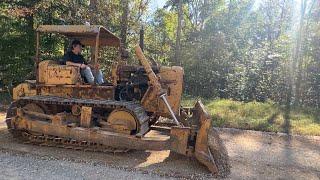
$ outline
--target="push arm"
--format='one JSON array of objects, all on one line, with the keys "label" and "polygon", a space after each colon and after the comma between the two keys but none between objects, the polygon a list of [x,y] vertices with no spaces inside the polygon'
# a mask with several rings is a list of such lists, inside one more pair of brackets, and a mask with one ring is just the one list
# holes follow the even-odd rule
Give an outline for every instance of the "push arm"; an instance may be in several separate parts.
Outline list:
[{"label": "push arm", "polygon": [[166,93],[164,89],[162,89],[161,85],[158,78],[152,69],[152,68],[149,62],[145,56],[144,55],[139,45],[138,44],[135,48],[136,54],[140,62],[144,68],[149,79],[149,80],[154,92],[150,94],[154,94],[151,97],[157,96],[161,98],[164,102],[170,113],[173,119],[178,126],[182,126],[178,120],[177,119],[166,97]]}]

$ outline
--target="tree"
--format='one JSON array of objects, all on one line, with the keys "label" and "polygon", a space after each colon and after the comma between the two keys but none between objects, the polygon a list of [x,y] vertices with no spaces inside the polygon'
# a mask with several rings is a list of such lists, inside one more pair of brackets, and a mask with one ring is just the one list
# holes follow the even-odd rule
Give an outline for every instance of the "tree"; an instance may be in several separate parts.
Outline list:
[{"label": "tree", "polygon": [[301,83],[303,70],[302,70],[304,54],[303,47],[305,39],[305,33],[309,33],[307,31],[307,26],[305,25],[305,21],[308,21],[309,16],[307,16],[312,9],[316,1],[314,0],[302,0],[300,7],[300,11],[299,24],[297,32],[297,36],[296,41],[294,53],[294,59],[292,64],[293,68],[291,69],[296,69],[298,70],[294,73],[295,79],[295,95],[294,104],[297,105],[300,103],[302,94],[301,93]]},{"label": "tree", "polygon": [[[207,98],[230,98],[243,101],[263,101],[272,100],[278,103],[290,105],[293,99],[296,105],[313,106],[320,106],[320,64],[319,35],[320,3],[315,0],[303,0],[300,9],[300,18],[296,18],[295,12],[296,5],[294,0],[263,0],[259,1],[251,0],[236,1],[210,0],[168,0],[163,8],[159,8],[152,14],[148,14],[148,7],[151,0],[136,0],[132,1],[124,0],[107,1],[99,0],[39,0],[35,1],[27,0],[5,0],[0,2],[0,70],[0,83],[5,86],[18,83],[33,76],[34,36],[35,28],[41,24],[84,24],[87,20],[92,24],[100,24],[105,26],[113,32],[121,37],[123,45],[127,48],[132,47],[138,43],[140,29],[143,24],[145,31],[145,47],[144,51],[147,56],[164,65],[183,65],[185,74],[185,93],[192,96],[199,96]],[[62,39],[53,34],[43,37],[41,43],[42,47],[41,51],[49,58],[62,56],[63,50],[66,46]],[[108,49],[104,49],[101,53],[100,64],[107,69],[118,54]],[[300,19],[295,33],[293,23]]]},{"label": "tree", "polygon": [[127,47],[127,36],[128,22],[129,6],[129,1],[127,0],[121,0],[122,11],[121,24],[121,29],[120,36],[122,43],[125,48]]},{"label": "tree", "polygon": [[89,10],[90,14],[90,24],[94,24],[93,25],[97,24],[97,16],[96,16],[98,12],[97,11],[97,0],[90,0]]},{"label": "tree", "polygon": [[176,33],[176,38],[175,61],[176,65],[181,65],[180,52],[181,54],[181,33],[182,25],[183,13],[182,0],[176,0],[178,1],[177,5],[178,17],[177,23],[178,21]]}]

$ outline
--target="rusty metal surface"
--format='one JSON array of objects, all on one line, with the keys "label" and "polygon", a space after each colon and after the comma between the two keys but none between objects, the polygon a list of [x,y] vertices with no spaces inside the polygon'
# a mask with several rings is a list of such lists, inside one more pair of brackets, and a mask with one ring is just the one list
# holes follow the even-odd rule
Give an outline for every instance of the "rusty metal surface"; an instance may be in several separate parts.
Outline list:
[{"label": "rusty metal surface", "polygon": [[42,135],[33,134],[25,131],[21,133],[22,137],[25,141],[23,142],[26,144],[31,144],[43,146],[54,147],[69,149],[79,150],[97,152],[104,152],[121,153],[125,153],[129,151],[131,149],[125,148],[116,148],[108,146],[106,146],[102,144],[98,144],[94,142],[86,141],[79,141],[74,139],[57,137],[56,136]]},{"label": "rusty metal surface", "polygon": [[189,138],[191,131],[189,127],[177,127],[173,126],[175,127],[171,127],[171,131],[170,135],[171,141],[171,150],[172,150],[180,154],[187,155],[189,150],[188,143]]},{"label": "rusty metal surface", "polygon": [[199,101],[198,101],[195,106],[194,110],[196,117],[193,118],[199,119],[198,120],[200,124],[200,128],[197,133],[195,148],[195,156],[202,164],[206,165],[211,172],[215,174],[219,174],[219,171],[216,164],[208,145],[208,134],[209,130],[211,127],[211,118],[209,114],[204,110],[204,108],[203,104]]},{"label": "rusty metal surface", "polygon": [[20,84],[14,88],[13,89],[13,99],[16,100],[20,98],[20,97],[27,96],[32,96],[36,95],[36,90],[33,88],[32,88],[30,83],[23,83],[21,84]]},{"label": "rusty metal surface", "polygon": [[139,103],[133,102],[120,101],[110,100],[101,100],[87,99],[67,98],[52,96],[32,96],[30,97],[23,97],[19,99],[16,103],[18,108],[20,108],[27,104],[34,103],[45,105],[59,105],[72,106],[76,105],[81,106],[103,108],[107,110],[120,109],[125,109],[135,116],[138,124],[138,126],[142,126],[140,127],[142,128],[138,129],[137,134],[141,129],[141,132],[146,133],[145,129],[143,127],[147,126],[148,128],[149,122],[149,117],[146,113],[144,109]]},{"label": "rusty metal surface", "polygon": [[72,98],[96,99],[107,100],[113,100],[114,98],[114,87],[112,86],[101,86],[81,85],[58,85],[60,86],[52,85],[38,85],[38,89],[39,89],[41,95],[48,96],[56,96]]},{"label": "rusty metal surface", "polygon": [[60,85],[71,84],[82,83],[82,81],[80,73],[80,68],[78,67],[73,66],[61,65],[56,61],[50,60],[44,60],[39,63],[38,68],[38,82],[44,84]]},{"label": "rusty metal surface", "polygon": [[92,111],[92,107],[90,107],[82,106],[81,110],[81,114],[80,123],[81,127],[84,127],[89,128],[91,124]]},{"label": "rusty metal surface", "polygon": [[135,48],[136,54],[140,62],[144,68],[148,77],[150,85],[147,91],[143,97],[141,103],[147,111],[154,112],[159,115],[170,118],[172,116],[169,110],[164,102],[160,99],[160,95],[166,94],[169,104],[173,111],[176,116],[179,114],[181,97],[183,88],[182,89],[183,79],[183,69],[180,67],[174,66],[176,67],[161,67],[159,73],[155,74],[148,60],[144,55],[138,44]]},{"label": "rusty metal surface", "polygon": [[[183,91],[183,75],[184,73],[182,67],[174,66],[172,67],[161,67],[158,76],[161,77],[160,82],[163,89],[166,89],[167,95],[167,99],[171,107],[175,113],[175,114],[179,114],[179,112],[181,105],[181,99]],[[159,108],[162,114],[169,114],[168,110],[165,105],[163,101],[159,101]]]},{"label": "rusty metal surface", "polygon": [[95,46],[96,38],[96,34],[100,33],[99,37],[100,39],[100,46],[112,46],[119,47],[120,45],[120,39],[114,34],[104,27],[99,25],[89,25],[91,26],[83,25],[41,25],[37,28],[36,32],[47,33],[56,33],[64,35],[71,38],[76,38],[80,40],[84,45]]},{"label": "rusty metal surface", "polygon": [[80,68],[74,66],[60,65],[52,65],[48,66],[45,72],[46,72],[46,79],[45,83],[48,84],[53,84],[57,85],[64,84],[75,84],[79,82],[81,82]]},{"label": "rusty metal surface", "polygon": [[107,121],[107,127],[111,128],[112,131],[119,132],[125,134],[129,134],[129,135],[134,131],[141,127],[137,126],[137,121],[134,115],[133,115],[125,109],[116,109],[109,114]]},{"label": "rusty metal surface", "polygon": [[69,127],[66,125],[54,125],[49,122],[35,120],[31,120],[28,116],[18,116],[15,118],[13,118],[13,122],[14,126],[21,130],[28,130],[28,131],[40,133],[51,136],[56,136],[62,138],[66,138],[73,139],[77,141],[86,141],[104,145],[116,148],[123,148],[141,150],[147,150],[145,149],[154,150],[170,150],[170,140],[169,136],[166,138],[148,137],[144,137],[140,138],[130,135],[128,135],[96,129],[85,128],[79,127]]}]

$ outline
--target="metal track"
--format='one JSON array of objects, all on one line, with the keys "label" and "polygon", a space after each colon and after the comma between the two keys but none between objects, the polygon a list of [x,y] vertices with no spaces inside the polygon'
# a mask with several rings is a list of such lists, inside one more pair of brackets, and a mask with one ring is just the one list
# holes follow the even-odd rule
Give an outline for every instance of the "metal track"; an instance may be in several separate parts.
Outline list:
[{"label": "metal track", "polygon": [[140,126],[139,133],[142,135],[147,132],[144,132],[146,128],[145,127],[149,125],[149,117],[146,113],[144,109],[139,103],[135,102],[120,101],[110,100],[102,100],[86,99],[68,98],[52,96],[30,96],[28,97],[22,97],[16,102],[18,109],[20,106],[20,108],[27,104],[32,103],[47,105],[61,105],[70,106],[74,105],[85,106],[96,108],[102,108],[111,110],[124,108],[132,112],[133,114],[136,118]]},{"label": "metal track", "polygon": [[67,138],[61,138],[56,136],[44,135],[38,135],[25,131],[21,133],[21,135],[24,141],[24,144],[30,144],[43,146],[52,147],[56,147],[60,148],[71,149],[81,151],[101,152],[114,153],[125,153],[129,151],[131,149],[126,149],[115,148],[103,145],[104,144],[98,144],[94,142],[82,141],[78,141],[73,139]]},{"label": "metal track", "polygon": [[[32,96],[28,97],[22,97],[13,104],[13,106],[8,110],[14,111],[18,108],[21,108],[25,105],[31,103],[36,103],[42,105],[57,105],[70,106],[75,105],[102,108],[111,110],[123,108],[127,109],[132,112],[139,122],[141,127],[144,126],[149,125],[149,117],[144,110],[144,109],[139,103],[133,102],[106,100],[81,99],[73,98],[67,98],[51,96]],[[26,144],[33,144],[43,146],[56,147],[70,149],[87,151],[100,152],[105,152],[120,153],[127,152],[131,149],[123,149],[115,148],[96,143],[97,142],[91,142],[84,140],[80,141],[69,138],[60,137],[43,134],[43,132],[35,132],[35,133],[24,130],[24,131],[14,129],[8,126],[9,130],[15,135],[19,133]],[[7,118],[7,120],[11,120],[11,118],[17,114],[15,112],[10,114]],[[9,125],[12,123],[8,122],[7,124]]]}]

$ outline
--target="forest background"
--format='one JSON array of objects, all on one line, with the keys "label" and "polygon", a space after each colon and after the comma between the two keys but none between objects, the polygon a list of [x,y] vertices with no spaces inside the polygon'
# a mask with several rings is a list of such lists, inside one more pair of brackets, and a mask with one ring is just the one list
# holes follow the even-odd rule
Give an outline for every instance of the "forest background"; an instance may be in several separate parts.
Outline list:
[{"label": "forest background", "polygon": [[[141,30],[144,30],[144,50],[148,57],[163,65],[179,65],[183,67],[185,72],[185,99],[184,103],[188,104],[188,99],[203,98],[208,107],[212,106],[212,114],[218,114],[218,125],[223,126],[288,132],[294,125],[287,122],[287,119],[294,120],[295,115],[289,112],[295,109],[300,123],[296,126],[311,125],[316,135],[320,134],[320,123],[318,110],[320,106],[320,1],[316,0],[163,0],[159,1],[149,0],[32,0],[1,0],[0,5],[0,84],[2,91],[8,92],[12,87],[25,80],[34,77],[35,31],[38,25],[45,24],[69,25],[86,23],[103,25],[120,37],[124,46],[129,49],[138,43]],[[54,36],[48,36],[41,41],[43,53],[61,57],[66,48],[66,44]],[[250,108],[244,109],[249,102],[256,104]],[[106,65],[110,64],[112,59],[108,59],[102,62]],[[256,114],[249,114],[257,105]],[[218,112],[220,106],[227,107]],[[235,117],[229,117],[231,110]],[[306,124],[305,117],[309,117]],[[277,127],[277,121],[281,121]],[[249,122],[256,119],[253,123]]]}]

